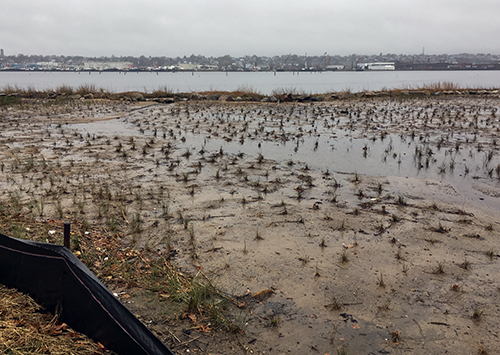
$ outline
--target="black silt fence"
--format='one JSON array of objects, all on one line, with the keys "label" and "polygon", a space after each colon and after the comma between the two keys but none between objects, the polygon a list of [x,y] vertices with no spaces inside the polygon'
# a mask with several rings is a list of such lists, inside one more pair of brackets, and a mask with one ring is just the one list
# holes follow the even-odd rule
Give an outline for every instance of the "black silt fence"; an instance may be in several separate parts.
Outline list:
[{"label": "black silt fence", "polygon": [[0,283],[9,287],[13,287],[31,296],[49,310],[54,312],[56,307],[60,307],[60,319],[77,331],[85,334],[121,355],[133,355],[174,354],[119,301],[97,278],[87,267],[66,248],[61,246],[12,238],[0,233]]}]

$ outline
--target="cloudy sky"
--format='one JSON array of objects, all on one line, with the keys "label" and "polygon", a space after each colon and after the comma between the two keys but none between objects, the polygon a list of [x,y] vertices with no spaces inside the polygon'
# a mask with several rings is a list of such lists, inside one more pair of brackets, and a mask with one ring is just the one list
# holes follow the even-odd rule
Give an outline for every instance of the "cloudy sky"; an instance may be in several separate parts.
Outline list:
[{"label": "cloudy sky", "polygon": [[419,54],[425,46],[425,54],[483,53],[500,54],[500,1],[496,0],[242,0],[10,0],[4,0],[0,6],[0,48],[4,49],[6,55],[22,54],[104,56],[140,55],[174,57],[195,54],[210,56],[230,55],[235,56],[251,55],[270,56],[291,53],[297,54],[320,55],[326,52],[331,55],[394,53]]}]

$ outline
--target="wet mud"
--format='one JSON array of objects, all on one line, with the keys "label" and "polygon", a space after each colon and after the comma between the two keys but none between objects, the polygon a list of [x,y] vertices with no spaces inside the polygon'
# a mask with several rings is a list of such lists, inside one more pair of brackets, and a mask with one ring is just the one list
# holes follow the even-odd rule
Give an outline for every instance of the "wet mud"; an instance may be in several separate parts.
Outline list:
[{"label": "wet mud", "polygon": [[[472,354],[485,347],[493,353],[499,350],[498,230],[500,163],[498,144],[500,125],[497,114],[499,98],[444,97],[401,100],[386,98],[324,102],[309,104],[183,102],[170,105],[97,101],[54,106],[34,105],[2,108],[0,142],[2,200],[11,205],[18,203],[22,212],[38,218],[64,218],[69,215],[116,230],[116,236],[126,245],[150,249],[159,254],[175,251],[173,260],[184,272],[194,274],[201,270],[219,287],[240,300],[244,306],[230,316],[244,329],[238,350],[259,353],[364,354],[441,353]],[[235,353],[232,349],[217,348],[218,354]],[[261,298],[251,297],[262,290],[270,290]],[[105,201],[108,193],[118,202]],[[169,339],[171,333],[157,327]]]}]

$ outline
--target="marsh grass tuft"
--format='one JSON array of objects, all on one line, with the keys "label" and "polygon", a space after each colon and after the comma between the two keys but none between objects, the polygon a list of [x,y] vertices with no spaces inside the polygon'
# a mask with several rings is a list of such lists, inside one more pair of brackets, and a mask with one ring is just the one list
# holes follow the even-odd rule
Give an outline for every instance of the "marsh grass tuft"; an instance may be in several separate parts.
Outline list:
[{"label": "marsh grass tuft", "polygon": [[400,260],[404,261],[405,259],[403,255],[401,250],[401,246],[398,246],[397,252],[396,255],[396,259],[399,260]]},{"label": "marsh grass tuft", "polygon": [[379,306],[378,307],[379,311],[384,312],[386,312],[390,310],[391,309],[390,306],[390,301],[386,301],[385,303]]},{"label": "marsh grass tuft", "polygon": [[384,280],[383,275],[381,272],[378,278],[377,285],[382,288],[385,288],[386,286],[386,284]]},{"label": "marsh grass tuft", "polygon": [[435,232],[445,234],[443,233],[447,233],[452,229],[444,227],[441,222],[440,220],[437,227],[432,227],[431,230]]},{"label": "marsh grass tuft", "polygon": [[349,355],[349,353],[348,348],[344,345],[340,345],[342,346],[339,346],[336,350],[337,355]]},{"label": "marsh grass tuft", "polygon": [[306,255],[302,257],[299,257],[298,260],[301,261],[302,265],[304,266],[310,261],[310,257]]},{"label": "marsh grass tuft", "polygon": [[485,252],[486,256],[488,256],[490,259],[491,260],[498,255],[498,253],[497,249],[493,248],[489,249],[489,250]]},{"label": "marsh grass tuft", "polygon": [[479,342],[478,345],[478,350],[477,354],[480,355],[487,355],[491,353],[485,348],[481,342]]},{"label": "marsh grass tuft", "polygon": [[465,259],[464,262],[459,265],[459,266],[465,270],[469,270],[470,268],[470,263],[468,259]]},{"label": "marsh grass tuft", "polygon": [[406,206],[407,204],[406,200],[404,196],[400,194],[401,195],[398,195],[395,203],[398,205],[402,206]]},{"label": "marsh grass tuft", "polygon": [[318,262],[317,264],[316,262],[314,277],[316,278],[321,276],[319,272]]},{"label": "marsh grass tuft", "polygon": [[273,315],[269,317],[269,326],[273,328],[278,328],[280,327],[280,323],[281,321],[279,316],[277,315]]},{"label": "marsh grass tuft", "polygon": [[360,175],[356,172],[355,172],[352,178],[352,182],[356,184],[359,184],[361,181]]},{"label": "marsh grass tuft", "polygon": [[433,272],[435,274],[444,274],[445,272],[445,262],[443,261],[439,261],[441,262],[438,262],[436,267]]},{"label": "marsh grass tuft", "polygon": [[484,314],[484,312],[478,307],[480,306],[475,306],[473,313],[471,317],[474,321],[479,321],[483,318]]},{"label": "marsh grass tuft", "polygon": [[130,221],[131,230],[133,234],[138,234],[142,232],[142,226],[144,222],[141,217],[139,213],[135,213],[133,217],[131,223]]},{"label": "marsh grass tuft", "polygon": [[347,250],[344,248],[343,248],[340,258],[340,262],[343,264],[349,262],[349,259],[347,254]]},{"label": "marsh grass tuft", "polygon": [[408,273],[409,269],[409,268],[408,264],[404,263],[403,265],[403,269],[402,270],[405,275]]},{"label": "marsh grass tuft", "polygon": [[256,230],[254,239],[258,241],[260,241],[264,239],[259,231],[260,230]]},{"label": "marsh grass tuft", "polygon": [[327,308],[329,308],[335,310],[340,310],[344,307],[343,306],[342,302],[338,301],[338,299],[334,296],[332,296],[331,299],[331,303],[330,303],[324,306]]}]

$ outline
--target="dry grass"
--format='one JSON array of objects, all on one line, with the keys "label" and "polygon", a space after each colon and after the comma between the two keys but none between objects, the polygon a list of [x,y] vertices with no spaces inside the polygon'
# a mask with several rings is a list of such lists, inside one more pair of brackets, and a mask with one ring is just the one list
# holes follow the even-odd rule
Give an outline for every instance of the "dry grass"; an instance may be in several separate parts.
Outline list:
[{"label": "dry grass", "polygon": [[47,312],[30,297],[0,284],[0,353],[5,354],[94,354],[98,353],[107,354],[115,353],[107,350],[100,344],[93,341],[86,336],[74,331],[65,324],[60,322],[57,315],[53,315]]},{"label": "dry grass", "polygon": [[[245,101],[259,101],[266,97],[273,97],[277,99],[294,100],[292,99],[301,96],[320,96],[324,99],[333,94],[346,100],[357,96],[348,89],[333,93],[312,93],[296,87],[282,87],[274,89],[270,95],[265,95],[255,88],[250,86],[240,86],[234,91],[224,91],[212,90],[200,92],[177,92],[166,86],[161,86],[148,92],[145,88],[143,92],[134,92],[141,94],[147,99],[163,98],[167,97],[185,99],[192,98],[194,93],[205,97],[214,96],[216,101],[221,96],[226,95],[230,97],[234,100],[238,97]],[[24,88],[14,85],[7,85],[0,88],[0,93],[4,93],[8,96],[13,94],[22,98],[49,99],[66,99],[74,95],[84,96],[90,93],[92,99],[121,99],[126,98],[131,94],[126,92],[120,93],[116,93],[97,87],[93,84],[85,84],[78,87],[74,87],[63,85],[59,87],[40,90],[30,87]],[[378,92],[383,92],[394,97],[408,96],[408,91],[417,91],[428,94],[427,95],[440,92],[455,93],[471,90],[481,90],[478,88],[468,88],[460,87],[458,83],[444,81],[417,86],[407,85],[402,88],[383,88]]]},{"label": "dry grass", "polygon": [[443,82],[438,82],[425,85],[416,87],[415,89],[418,90],[425,90],[437,92],[438,91],[454,91],[464,89],[458,84],[453,82],[445,81]]},{"label": "dry grass", "polygon": [[272,90],[271,96],[278,97],[280,97],[284,95],[290,95],[295,96],[308,95],[306,94],[308,93],[301,89],[294,87],[286,88],[280,87],[282,88],[277,88]]},{"label": "dry grass", "polygon": [[[103,235],[85,234],[81,222],[73,221],[71,229],[72,233],[72,250],[79,258],[98,278],[107,280],[108,284],[120,284],[129,287],[138,287],[151,292],[151,297],[162,301],[165,312],[165,318],[175,319],[184,314],[197,314],[204,315],[204,322],[218,328],[237,331],[236,326],[226,316],[224,311],[230,301],[230,297],[214,286],[211,281],[201,272],[194,277],[182,273],[170,260],[169,251],[160,256],[151,248],[137,249],[132,246],[126,246],[115,237],[111,228],[100,228],[92,223],[89,228],[94,231],[100,229]],[[46,241],[47,230],[63,231],[63,221],[57,220],[50,220],[43,223],[21,216],[14,216],[7,207],[0,211],[0,231],[9,234],[15,230],[25,231],[30,230],[29,238],[38,241]],[[47,241],[56,244],[62,245],[62,234],[54,233],[52,238]],[[0,302],[0,320],[3,320],[2,306]],[[24,238],[28,235],[12,235],[16,237]]]}]

